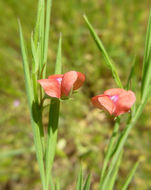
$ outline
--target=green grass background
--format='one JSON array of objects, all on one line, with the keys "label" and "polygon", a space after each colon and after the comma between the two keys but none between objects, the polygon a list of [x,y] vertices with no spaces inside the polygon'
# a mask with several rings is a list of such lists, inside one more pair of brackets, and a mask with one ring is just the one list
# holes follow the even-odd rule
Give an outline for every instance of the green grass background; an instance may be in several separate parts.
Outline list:
[{"label": "green grass background", "polygon": [[[131,89],[135,91],[139,95],[144,47],[144,44],[150,5],[150,0],[114,0],[110,1],[100,0],[54,0],[52,10],[47,76],[53,73],[56,55],[59,33],[62,32],[63,38],[63,71],[76,70],[85,73],[86,79],[84,86],[79,93],[75,94],[73,99],[63,102],[61,106],[59,137],[58,141],[56,157],[53,170],[54,180],[60,180],[62,189],[67,190],[73,190],[80,165],[82,166],[86,174],[91,171],[92,173],[92,189],[97,190],[100,172],[105,149],[112,131],[114,121],[103,112],[94,108],[91,104],[90,99],[93,96],[101,93],[106,89],[116,87],[110,72],[106,67],[98,49],[93,41],[85,24],[83,18],[85,12],[99,35],[103,42],[108,52],[115,62],[124,85],[126,83],[134,55],[137,54],[137,65],[134,80],[131,84]],[[30,49],[30,34],[35,24],[37,0],[1,0],[0,3],[0,189],[5,190],[41,190],[38,167],[36,162],[26,97],[25,90],[23,71],[21,60],[17,19],[19,17],[21,21],[26,41]],[[130,190],[151,190],[151,142],[151,120],[150,116],[151,110],[151,102],[149,101],[138,123],[132,130],[125,147],[124,157],[117,181],[116,189],[119,190],[125,179],[129,171],[138,158],[142,161],[131,184]],[[44,123],[47,127],[47,116],[48,110],[46,110],[44,116]],[[124,127],[124,122],[126,115],[122,118],[121,131]],[[20,102],[18,107],[13,106],[16,99]]]}]

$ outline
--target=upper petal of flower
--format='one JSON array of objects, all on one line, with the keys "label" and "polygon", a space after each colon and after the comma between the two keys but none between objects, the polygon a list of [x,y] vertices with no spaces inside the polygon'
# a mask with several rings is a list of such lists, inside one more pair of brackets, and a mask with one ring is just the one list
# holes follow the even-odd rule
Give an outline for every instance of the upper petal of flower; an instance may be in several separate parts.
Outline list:
[{"label": "upper petal of flower", "polygon": [[51,75],[47,78],[49,79],[53,79],[62,78],[63,76],[63,74],[53,74],[55,75]]},{"label": "upper petal of flower", "polygon": [[114,88],[112,89],[106,90],[104,93],[105,95],[114,96],[116,95],[117,96],[124,92],[128,92],[127,91],[121,88]]},{"label": "upper petal of flower", "polygon": [[116,104],[116,108],[113,114],[116,116],[117,116],[129,111],[132,106],[135,102],[136,101],[136,97],[134,93],[131,91],[126,91],[122,93],[121,93],[118,98],[117,102],[114,104]]},{"label": "upper petal of flower", "polygon": [[44,79],[38,80],[38,81],[43,88],[45,92],[48,96],[56,98],[60,98],[61,96],[61,84],[54,78],[50,78],[48,79]]},{"label": "upper petal of flower", "polygon": [[70,92],[72,89],[75,90],[81,87],[83,84],[85,80],[85,75],[79,72],[74,71],[70,71],[66,73],[63,76],[61,86],[61,91],[62,95],[68,96]]},{"label": "upper petal of flower", "polygon": [[63,76],[63,74],[53,74],[55,75],[51,75],[47,78],[50,79],[55,79],[61,84]]},{"label": "upper petal of flower", "polygon": [[108,95],[100,95],[93,97],[91,100],[94,106],[101,109],[108,111],[110,115],[111,114],[112,115],[115,109],[115,105],[113,101],[110,99]]}]

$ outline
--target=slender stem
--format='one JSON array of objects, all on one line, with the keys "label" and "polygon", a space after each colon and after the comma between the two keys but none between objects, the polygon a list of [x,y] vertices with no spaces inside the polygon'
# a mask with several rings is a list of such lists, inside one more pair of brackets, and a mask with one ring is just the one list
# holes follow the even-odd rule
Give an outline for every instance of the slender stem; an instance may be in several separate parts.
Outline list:
[{"label": "slender stem", "polygon": [[52,2],[52,0],[47,0],[46,9],[46,19],[45,32],[44,47],[44,63],[48,62],[47,61],[48,46],[49,36],[50,21],[51,10]]},{"label": "slender stem", "polygon": [[117,143],[114,154],[113,159],[111,161],[109,169],[107,175],[106,175],[102,185],[100,189],[103,190],[104,190],[106,185],[108,182],[110,178],[110,176],[116,163],[118,157],[122,149],[123,148],[128,136],[130,131],[131,131],[132,128],[135,124],[140,116],[142,112],[146,102],[144,102],[140,104],[137,110],[136,114],[135,114],[130,122],[131,123],[128,123],[126,127],[120,136]]},{"label": "slender stem", "polygon": [[52,100],[51,102],[49,114],[48,132],[47,142],[46,159],[46,190],[50,189],[49,188],[49,185],[50,181],[51,171],[54,159],[56,146],[57,137],[58,129],[59,112],[60,105],[60,101],[58,99],[56,100]]},{"label": "slender stem", "polygon": [[103,166],[101,174],[100,183],[99,187],[100,185],[100,189],[103,181],[103,177],[104,178],[107,166],[110,158],[113,151],[113,147],[117,134],[119,128],[119,124],[120,120],[121,119],[117,118],[115,124],[111,139],[110,139],[107,151],[105,155]]},{"label": "slender stem", "polygon": [[37,91],[38,93],[37,86],[37,75],[36,73],[32,73],[33,90],[34,96],[34,102],[32,106],[33,114],[33,116],[35,119],[37,121],[40,132],[40,136],[43,149],[43,153],[45,152],[44,149],[45,146],[44,143],[45,145],[44,140],[45,142],[44,137],[44,133],[42,121],[42,110],[40,106],[39,105],[38,99],[38,95]]}]

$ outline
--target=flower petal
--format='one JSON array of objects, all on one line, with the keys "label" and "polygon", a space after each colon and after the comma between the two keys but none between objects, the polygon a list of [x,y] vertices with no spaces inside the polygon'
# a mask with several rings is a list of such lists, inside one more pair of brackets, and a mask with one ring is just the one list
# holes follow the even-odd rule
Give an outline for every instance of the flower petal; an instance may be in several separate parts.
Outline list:
[{"label": "flower petal", "polygon": [[51,75],[47,78],[50,79],[56,79],[64,77],[63,76],[63,74],[53,74],[55,75]]},{"label": "flower petal", "polygon": [[127,91],[121,88],[114,88],[112,89],[107,90],[103,93],[106,95],[113,96],[117,95],[117,96],[124,92],[128,92]]},{"label": "flower petal", "polygon": [[44,79],[38,80],[38,81],[44,90],[47,95],[51,97],[58,98],[62,97],[61,96],[61,85],[56,79],[50,78],[52,79]]},{"label": "flower petal", "polygon": [[83,84],[85,80],[85,75],[79,72],[74,71],[70,71],[66,73],[63,76],[61,86],[61,91],[62,95],[69,96],[69,94],[72,89],[75,90],[81,87]]},{"label": "flower petal", "polygon": [[116,108],[113,114],[116,116],[117,116],[129,111],[132,106],[135,102],[136,101],[136,97],[134,93],[131,91],[126,91],[120,94],[116,103]]},{"label": "flower petal", "polygon": [[111,99],[110,100],[109,96],[105,95],[99,95],[94,97],[91,99],[91,100],[94,106],[101,109],[108,111],[110,115],[111,114],[112,115],[115,109],[115,105]]}]

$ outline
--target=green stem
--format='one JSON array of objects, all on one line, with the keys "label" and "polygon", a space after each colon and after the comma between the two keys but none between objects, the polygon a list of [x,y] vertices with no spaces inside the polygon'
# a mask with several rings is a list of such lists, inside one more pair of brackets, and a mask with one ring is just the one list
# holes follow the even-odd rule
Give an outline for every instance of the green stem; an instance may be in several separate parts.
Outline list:
[{"label": "green stem", "polygon": [[129,122],[119,138],[118,142],[116,146],[113,158],[110,164],[110,165],[107,175],[106,175],[102,185],[101,190],[104,190],[106,185],[110,179],[111,174],[115,165],[119,155],[122,149],[123,148],[129,134],[132,128],[136,123],[142,112],[145,105],[146,101],[142,103],[141,103],[138,108],[136,113],[132,119],[130,123]]},{"label": "green stem", "polygon": [[105,175],[106,169],[110,158],[113,151],[113,147],[117,134],[119,128],[119,124],[120,120],[121,119],[117,118],[115,124],[111,139],[110,139],[107,151],[105,155],[103,166],[101,174],[100,184],[99,187],[100,185],[99,189],[100,189],[103,181],[103,179]]},{"label": "green stem", "polygon": [[42,121],[42,110],[40,106],[39,105],[38,99],[37,80],[37,75],[36,73],[32,73],[33,90],[34,96],[34,104],[32,105],[33,115],[33,116],[35,119],[37,121],[40,132],[40,136],[43,150],[43,153],[45,153],[45,144],[44,133]]},{"label": "green stem", "polygon": [[47,144],[46,157],[46,190],[50,189],[49,188],[49,185],[50,181],[51,171],[54,159],[56,147],[57,138],[58,128],[59,112],[60,105],[60,101],[58,99],[56,100],[52,100],[51,102],[49,114],[48,132]]}]

